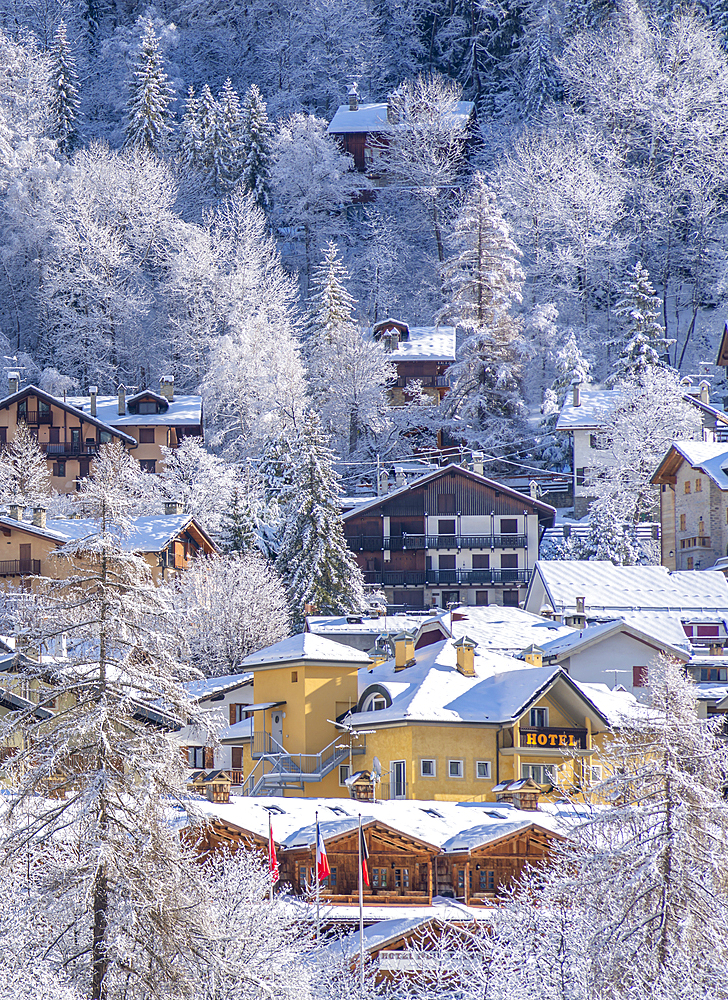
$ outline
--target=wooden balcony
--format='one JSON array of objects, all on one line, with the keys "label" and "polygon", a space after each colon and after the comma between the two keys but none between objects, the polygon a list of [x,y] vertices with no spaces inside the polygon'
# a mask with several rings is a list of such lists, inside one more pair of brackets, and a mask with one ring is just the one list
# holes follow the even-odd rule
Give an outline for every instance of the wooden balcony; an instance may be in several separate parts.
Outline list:
[{"label": "wooden balcony", "polygon": [[444,535],[407,534],[398,536],[347,535],[347,542],[352,551],[380,551],[384,550],[395,551],[433,549],[468,549],[527,548],[527,537],[521,534],[475,535]]},{"label": "wooden balcony", "polygon": [[72,442],[62,442],[60,443],[40,443],[41,451],[49,457],[93,457],[97,455],[99,446],[97,443],[89,444],[84,444]]},{"label": "wooden balcony", "polygon": [[28,410],[24,412],[19,411],[17,416],[18,422],[23,421],[27,424],[36,426],[42,424],[49,425],[53,425],[53,415],[51,410],[46,411]]},{"label": "wooden balcony", "polygon": [[0,576],[5,577],[13,576],[40,575],[41,569],[41,564],[40,560],[33,559],[27,560],[0,560]]}]

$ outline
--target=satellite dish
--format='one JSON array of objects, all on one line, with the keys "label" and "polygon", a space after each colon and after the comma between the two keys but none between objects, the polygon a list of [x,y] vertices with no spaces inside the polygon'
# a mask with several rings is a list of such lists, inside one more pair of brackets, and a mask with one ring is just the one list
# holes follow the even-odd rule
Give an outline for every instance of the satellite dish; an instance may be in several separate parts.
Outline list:
[{"label": "satellite dish", "polygon": [[381,770],[382,772],[381,764],[378,757],[374,755],[372,767],[372,773],[378,780],[381,776]]}]

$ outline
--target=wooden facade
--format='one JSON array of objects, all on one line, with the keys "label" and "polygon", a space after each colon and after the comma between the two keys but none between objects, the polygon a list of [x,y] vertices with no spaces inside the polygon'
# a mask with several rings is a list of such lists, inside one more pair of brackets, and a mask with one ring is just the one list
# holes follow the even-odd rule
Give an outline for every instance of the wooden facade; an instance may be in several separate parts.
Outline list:
[{"label": "wooden facade", "polygon": [[[438,847],[401,832],[377,820],[372,820],[362,825],[369,853],[368,866],[370,885],[364,889],[364,900],[366,904],[428,905],[432,903],[434,879],[434,863],[439,851]],[[322,888],[322,897],[329,903],[349,904],[358,902],[358,828],[324,839],[332,876]],[[295,893],[308,895],[314,885],[315,843],[303,847],[288,848],[280,853],[281,879],[291,884]]]}]

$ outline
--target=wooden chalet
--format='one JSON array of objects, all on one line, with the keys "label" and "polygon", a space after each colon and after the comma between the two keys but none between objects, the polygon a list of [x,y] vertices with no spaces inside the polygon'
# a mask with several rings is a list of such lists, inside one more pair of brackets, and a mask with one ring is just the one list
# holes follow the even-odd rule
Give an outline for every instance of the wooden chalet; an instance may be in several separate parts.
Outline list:
[{"label": "wooden chalet", "polygon": [[423,395],[434,404],[438,404],[449,390],[448,369],[456,359],[456,327],[410,327],[407,323],[390,317],[375,324],[372,331],[374,341],[380,343],[397,372],[396,382],[388,388],[390,404],[394,406],[404,406],[412,396],[407,390],[415,381],[422,389]]},{"label": "wooden chalet", "polygon": [[487,902],[506,892],[521,876],[527,866],[537,866],[548,862],[555,842],[565,840],[562,836],[535,823],[494,836],[489,827],[482,842],[478,843],[476,830],[468,836],[472,843],[460,845],[458,836],[445,846],[445,853],[437,859],[438,894],[454,897],[468,905]]},{"label": "wooden chalet", "polygon": [[[368,866],[370,886],[365,888],[364,903],[369,904],[429,905],[432,901],[434,884],[434,869],[439,847],[397,830],[378,820],[370,820],[362,825],[369,853]],[[328,837],[323,833],[331,874],[320,890],[327,903],[350,904],[358,902],[358,826]],[[310,843],[288,846],[279,857],[282,881],[291,883],[294,892],[307,896],[315,882],[315,838]]]},{"label": "wooden chalet", "polygon": [[[223,852],[235,853],[239,850],[252,850],[267,855],[269,845],[266,838],[248,829],[243,828],[221,817],[212,817],[201,827],[186,826],[182,832],[182,839],[196,850],[202,860]],[[280,851],[280,845],[276,843],[276,851]]]}]

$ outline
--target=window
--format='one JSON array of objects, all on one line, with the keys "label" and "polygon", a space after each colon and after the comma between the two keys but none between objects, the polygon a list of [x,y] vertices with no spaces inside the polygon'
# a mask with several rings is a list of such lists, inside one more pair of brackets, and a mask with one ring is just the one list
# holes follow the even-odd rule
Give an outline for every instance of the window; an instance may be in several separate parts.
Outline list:
[{"label": "window", "polygon": [[473,569],[490,569],[490,554],[473,554],[472,559],[472,563]]},{"label": "window", "polygon": [[392,797],[396,799],[405,799],[407,789],[406,776],[406,762],[402,760],[390,762],[390,777]]},{"label": "window", "polygon": [[518,531],[518,523],[517,518],[500,518],[500,530],[501,534],[516,534]]},{"label": "window", "polygon": [[[330,876],[325,879],[320,880],[320,886],[335,888],[337,883],[337,868],[332,866],[330,869]],[[309,884],[312,888],[316,883],[316,869],[312,867],[311,869],[301,868],[305,879],[308,870],[310,879]]]},{"label": "window", "polygon": [[190,768],[197,769],[203,769],[205,766],[205,761],[204,746],[190,746],[188,749],[188,764]]},{"label": "window", "polygon": [[65,478],[66,474],[66,461],[59,461],[54,463],[52,469],[52,476],[60,478]]},{"label": "window", "polygon": [[455,520],[438,520],[438,534],[443,535],[450,535],[454,536],[456,532],[456,524]]},{"label": "window", "polygon": [[439,570],[455,570],[456,566],[456,555],[439,555]]},{"label": "window", "polygon": [[702,492],[702,481],[699,477],[695,482],[695,493]]},{"label": "window", "polygon": [[436,759],[421,759],[421,777],[436,777]]},{"label": "window", "polygon": [[370,699],[367,707],[366,708],[367,711],[379,711],[383,710],[387,707],[386,700],[382,695],[375,695]]},{"label": "window", "polygon": [[464,763],[462,759],[452,759],[448,761],[448,773],[450,778],[462,778],[464,774]]},{"label": "window", "polygon": [[687,558],[687,570],[690,571],[694,569],[694,559],[692,556]]},{"label": "window", "polygon": [[476,761],[476,777],[479,779],[491,779],[491,761],[482,761]]},{"label": "window", "polygon": [[590,771],[590,779],[591,783],[597,783],[602,781],[602,769],[601,765],[591,765],[589,769]]},{"label": "window", "polygon": [[539,785],[549,784],[553,785],[557,785],[557,766],[553,765],[533,764],[521,764],[521,778],[524,779],[530,778]]},{"label": "window", "polygon": [[248,705],[240,703],[232,703],[230,706],[230,726],[243,721],[250,716],[249,715],[246,710]]},{"label": "window", "polygon": [[475,602],[476,606],[488,606],[488,591],[480,590],[476,591],[475,598]]},{"label": "window", "polygon": [[409,888],[409,868],[395,868],[395,887],[407,889]]},{"label": "window", "polygon": [[728,668],[701,668],[701,681],[720,681],[725,682],[728,678]]},{"label": "window", "polygon": [[456,513],[455,498],[455,494],[442,493],[437,496],[437,514]]},{"label": "window", "polygon": [[99,444],[106,444],[111,443],[112,439],[112,434],[109,432],[101,430],[98,436],[98,440]]},{"label": "window", "polygon": [[[465,869],[457,869],[457,879],[458,889],[460,892],[460,894],[464,894],[465,880]],[[469,886],[469,890],[472,891],[472,871],[470,871],[468,880]]]},{"label": "window", "polygon": [[152,401],[140,401],[138,405],[138,412],[141,414],[156,414],[158,411],[158,407],[156,402]]},{"label": "window", "polygon": [[546,728],[548,725],[548,709],[541,707],[539,708],[532,708],[530,711],[530,726],[534,728]]},{"label": "window", "polygon": [[681,513],[679,522],[680,526],[680,531],[686,531],[686,515]]},{"label": "window", "polygon": [[503,606],[508,607],[519,607],[519,594],[518,590],[503,590]]},{"label": "window", "polygon": [[139,444],[155,444],[155,432],[154,428],[139,428]]},{"label": "window", "polygon": [[[4,446],[7,442],[7,427],[0,427],[0,445]],[[728,509],[727,514],[728,516]]]},{"label": "window", "polygon": [[49,427],[49,444],[60,444],[60,427]]},{"label": "window", "polygon": [[575,472],[576,476],[576,487],[583,487],[585,484],[585,467],[576,468]]},{"label": "window", "polygon": [[481,870],[479,873],[479,888],[480,892],[495,891],[495,872],[492,870]]},{"label": "window", "polygon": [[350,777],[350,768],[349,764],[339,765],[339,786],[344,787],[346,786],[347,779]]},{"label": "window", "polygon": [[139,464],[143,472],[155,474],[156,470],[156,460],[150,459],[142,459]]},{"label": "window", "polygon": [[506,569],[518,569],[518,554],[501,554],[501,568]]},{"label": "window", "polygon": [[297,683],[298,681],[298,671],[293,670],[295,671],[291,671],[291,682],[293,683]]},{"label": "window", "polygon": [[691,492],[691,484],[690,480],[685,480],[684,485],[684,493],[686,494],[690,494]]},{"label": "window", "polygon": [[640,688],[648,686],[648,668],[644,665],[633,666],[633,687],[638,687]]},{"label": "window", "polygon": [[387,868],[372,868],[372,888],[386,888],[387,884]]}]

